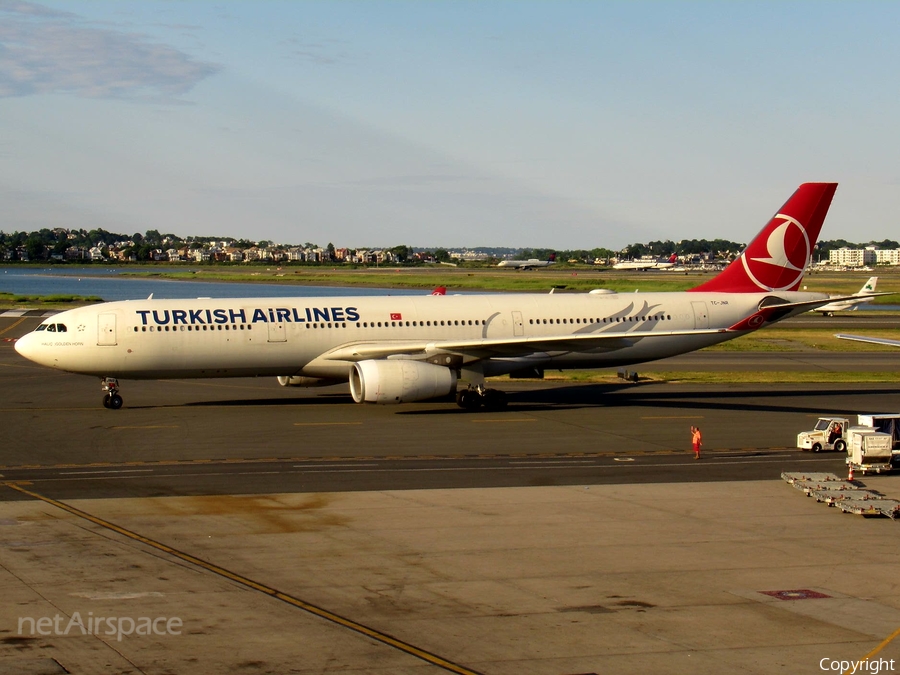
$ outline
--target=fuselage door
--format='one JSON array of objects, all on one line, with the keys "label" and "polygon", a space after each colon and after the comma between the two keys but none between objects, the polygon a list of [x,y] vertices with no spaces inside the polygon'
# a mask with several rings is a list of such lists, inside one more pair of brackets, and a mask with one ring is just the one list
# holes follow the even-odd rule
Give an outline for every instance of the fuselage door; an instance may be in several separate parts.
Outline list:
[{"label": "fuselage door", "polygon": [[286,323],[283,321],[269,322],[267,323],[268,329],[268,342],[286,342]]},{"label": "fuselage door", "polygon": [[520,311],[512,311],[513,323],[514,336],[524,336],[524,324],[522,314]]},{"label": "fuselage door", "polygon": [[709,329],[709,318],[706,303],[702,301],[692,301],[691,303],[693,308],[694,320],[694,329]]},{"label": "fuselage door", "polygon": [[116,313],[102,313],[98,315],[98,340],[97,344],[100,346],[113,346],[117,344],[116,327]]}]

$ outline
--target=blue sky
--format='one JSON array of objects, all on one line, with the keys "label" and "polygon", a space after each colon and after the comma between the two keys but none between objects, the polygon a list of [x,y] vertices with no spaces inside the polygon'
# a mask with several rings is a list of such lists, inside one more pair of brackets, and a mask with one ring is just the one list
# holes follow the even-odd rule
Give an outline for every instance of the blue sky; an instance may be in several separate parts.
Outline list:
[{"label": "blue sky", "polygon": [[898,86],[900,3],[832,2],[386,2],[0,2],[0,229],[8,231],[60,226],[227,236],[349,246],[525,246],[567,248],[617,247],[653,239],[720,238],[747,242],[802,181],[838,181],[839,188],[822,236],[860,241],[900,237],[900,148]]}]

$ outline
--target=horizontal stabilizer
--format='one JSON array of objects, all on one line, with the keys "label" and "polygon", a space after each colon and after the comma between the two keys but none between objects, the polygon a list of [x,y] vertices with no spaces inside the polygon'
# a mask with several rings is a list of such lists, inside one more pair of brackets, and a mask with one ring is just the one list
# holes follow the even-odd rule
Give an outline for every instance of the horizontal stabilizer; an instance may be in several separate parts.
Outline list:
[{"label": "horizontal stabilizer", "polygon": [[[763,302],[756,313],[742,320],[728,329],[730,331],[755,330],[766,324],[774,322],[795,314],[805,311],[811,311],[828,304],[856,298],[855,294],[844,296],[833,296],[821,299],[789,303],[790,302],[767,304]],[[893,293],[872,293],[872,297],[882,295],[889,295]],[[769,298],[774,301],[778,298]]]},{"label": "horizontal stabilizer", "polygon": [[856,341],[872,344],[895,347],[900,347],[900,340],[895,340],[883,338],[870,337],[846,334],[837,334],[834,336],[840,339]]}]

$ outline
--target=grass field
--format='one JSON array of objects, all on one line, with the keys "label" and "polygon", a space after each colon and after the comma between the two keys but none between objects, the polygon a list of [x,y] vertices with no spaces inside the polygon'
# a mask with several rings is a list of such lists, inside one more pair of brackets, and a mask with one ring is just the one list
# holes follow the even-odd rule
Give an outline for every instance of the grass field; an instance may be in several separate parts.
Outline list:
[{"label": "grass field", "polygon": [[39,308],[55,309],[62,308],[69,308],[102,302],[102,298],[95,296],[83,296],[63,294],[47,295],[23,295],[0,292],[0,309]]},{"label": "grass field", "polygon": [[[328,286],[432,289],[444,285],[449,291],[466,290],[550,292],[551,287],[561,291],[585,291],[602,288],[623,292],[685,291],[711,278],[716,272],[625,272],[581,266],[521,271],[509,269],[435,266],[406,268],[233,267],[198,267],[183,271],[174,267],[127,270],[126,275],[184,280],[256,283],[275,283]],[[900,270],[885,269],[874,272],[816,272],[808,274],[804,282],[807,291],[834,294],[849,294],[857,291],[872,274],[880,275],[877,291],[900,292]],[[898,299],[885,296],[874,299],[875,304],[894,304]]]}]

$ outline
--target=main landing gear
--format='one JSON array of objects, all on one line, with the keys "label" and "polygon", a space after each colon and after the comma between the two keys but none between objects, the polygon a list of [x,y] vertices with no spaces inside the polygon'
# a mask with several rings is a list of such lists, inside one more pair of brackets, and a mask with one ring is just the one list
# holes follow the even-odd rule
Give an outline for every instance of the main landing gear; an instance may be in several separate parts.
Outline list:
[{"label": "main landing gear", "polygon": [[121,408],[123,404],[123,400],[119,393],[119,386],[116,378],[101,378],[102,390],[105,392],[103,400],[103,404],[105,408],[117,410]]},{"label": "main landing gear", "polygon": [[456,402],[459,407],[468,410],[476,410],[482,406],[487,410],[497,410],[505,407],[508,402],[505,392],[498,390],[485,388],[482,384],[475,387],[471,387],[458,391],[456,395]]}]

